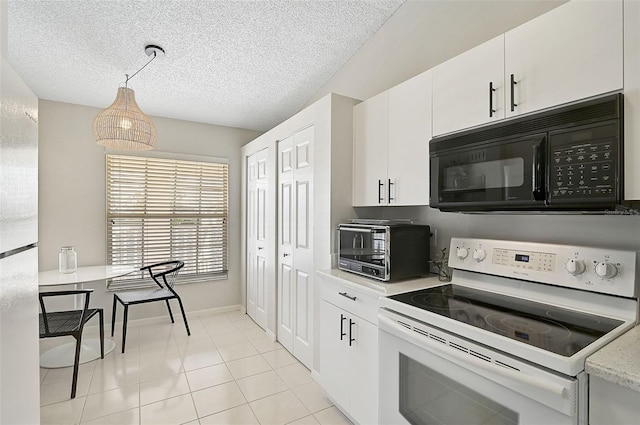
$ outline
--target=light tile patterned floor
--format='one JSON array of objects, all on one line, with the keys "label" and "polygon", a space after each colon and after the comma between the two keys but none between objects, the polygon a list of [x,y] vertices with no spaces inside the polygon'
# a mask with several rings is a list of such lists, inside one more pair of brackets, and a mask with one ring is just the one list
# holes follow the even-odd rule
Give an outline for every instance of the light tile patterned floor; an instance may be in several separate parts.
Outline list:
[{"label": "light tile patterned floor", "polygon": [[351,424],[325,396],[321,387],[311,378],[309,370],[279,344],[269,340],[262,329],[245,314],[234,312],[188,318],[192,335],[187,336],[182,322],[146,325],[129,327],[126,354],[121,354],[120,333],[115,334],[116,349],[102,359],[84,364],[80,368],[76,398],[70,401],[71,369],[41,369],[41,424],[173,425],[256,424],[270,425],[287,424]]}]

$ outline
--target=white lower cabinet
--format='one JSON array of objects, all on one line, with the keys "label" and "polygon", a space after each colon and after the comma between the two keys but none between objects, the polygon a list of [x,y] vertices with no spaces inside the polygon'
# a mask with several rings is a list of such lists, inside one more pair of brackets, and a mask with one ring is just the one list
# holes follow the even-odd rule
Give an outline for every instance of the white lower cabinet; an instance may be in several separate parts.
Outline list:
[{"label": "white lower cabinet", "polygon": [[[375,316],[377,308],[377,298],[358,292],[351,291],[323,281],[323,299],[321,305],[320,353],[321,367],[321,383],[328,396],[340,410],[358,424],[376,424],[378,420],[378,329],[375,323]],[[348,308],[353,303],[353,309]],[[367,317],[366,319],[357,314]]]},{"label": "white lower cabinet", "polygon": [[610,382],[595,376],[590,376],[589,383],[589,425],[627,425],[639,423],[638,412],[638,407],[640,404],[640,392]]}]

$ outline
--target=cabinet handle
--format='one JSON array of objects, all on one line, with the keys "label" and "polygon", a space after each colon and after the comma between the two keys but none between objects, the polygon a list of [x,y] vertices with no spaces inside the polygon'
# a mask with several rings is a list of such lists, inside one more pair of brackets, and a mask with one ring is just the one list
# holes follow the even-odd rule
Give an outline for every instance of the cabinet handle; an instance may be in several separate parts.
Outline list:
[{"label": "cabinet handle", "polygon": [[356,301],[356,296],[350,296],[345,292],[339,292],[339,295],[341,295],[353,301]]},{"label": "cabinet handle", "polygon": [[493,82],[489,82],[489,117],[493,117],[493,115],[496,111],[497,110],[493,109],[493,92],[495,92],[497,90],[493,88]]},{"label": "cabinet handle", "polygon": [[356,341],[354,340],[356,339],[352,337],[352,328],[355,323],[353,320],[349,319],[349,346],[352,346],[352,342]]},{"label": "cabinet handle", "polygon": [[396,199],[395,198],[391,196],[392,186],[394,186],[394,184],[391,179],[388,179],[388,198],[389,204],[392,200]]},{"label": "cabinet handle", "polygon": [[514,95],[515,89],[516,84],[517,86],[517,82],[515,81],[514,74],[510,74],[511,94],[510,93],[511,100],[511,111],[513,112],[518,105],[515,102],[515,93]]},{"label": "cabinet handle", "polygon": [[265,248],[263,247],[258,247],[258,250],[262,250]]},{"label": "cabinet handle", "polygon": [[384,200],[382,196],[382,188],[384,185],[384,183],[379,178],[378,183],[378,198],[379,198],[378,202],[380,203]]},{"label": "cabinet handle", "polygon": [[340,316],[341,317],[340,326],[340,340],[342,341],[344,336],[346,336],[346,334],[343,329],[343,324],[345,319],[346,321],[346,315],[345,317],[342,313]]},{"label": "cabinet handle", "polygon": [[291,254],[285,253],[283,253],[283,257],[286,257],[290,255]]}]

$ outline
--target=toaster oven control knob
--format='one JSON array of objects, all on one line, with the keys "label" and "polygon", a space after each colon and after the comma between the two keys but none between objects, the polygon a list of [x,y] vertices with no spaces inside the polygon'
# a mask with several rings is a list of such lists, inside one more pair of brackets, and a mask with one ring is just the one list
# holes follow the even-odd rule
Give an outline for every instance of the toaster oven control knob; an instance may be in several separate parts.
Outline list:
[{"label": "toaster oven control knob", "polygon": [[617,267],[613,264],[605,262],[601,262],[596,265],[595,270],[596,275],[601,278],[608,279],[613,277],[617,275],[618,271]]},{"label": "toaster oven control knob", "polygon": [[468,255],[468,249],[464,247],[458,247],[456,251],[456,257],[461,260],[464,260]]},{"label": "toaster oven control knob", "polygon": [[585,270],[585,265],[583,261],[576,259],[570,259],[566,264],[566,269],[568,273],[574,276],[576,276],[582,274]]},{"label": "toaster oven control knob", "polygon": [[483,261],[486,257],[486,252],[482,249],[476,249],[473,254],[473,259],[477,262],[479,262]]}]

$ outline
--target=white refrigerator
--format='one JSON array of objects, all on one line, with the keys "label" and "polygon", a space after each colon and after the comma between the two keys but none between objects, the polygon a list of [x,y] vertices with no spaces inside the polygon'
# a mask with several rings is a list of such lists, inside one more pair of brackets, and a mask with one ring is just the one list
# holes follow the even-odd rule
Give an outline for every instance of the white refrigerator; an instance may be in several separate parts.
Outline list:
[{"label": "white refrigerator", "polygon": [[0,74],[0,326],[0,424],[38,424],[40,420],[39,392],[38,269],[38,123],[38,100],[2,55]]}]

